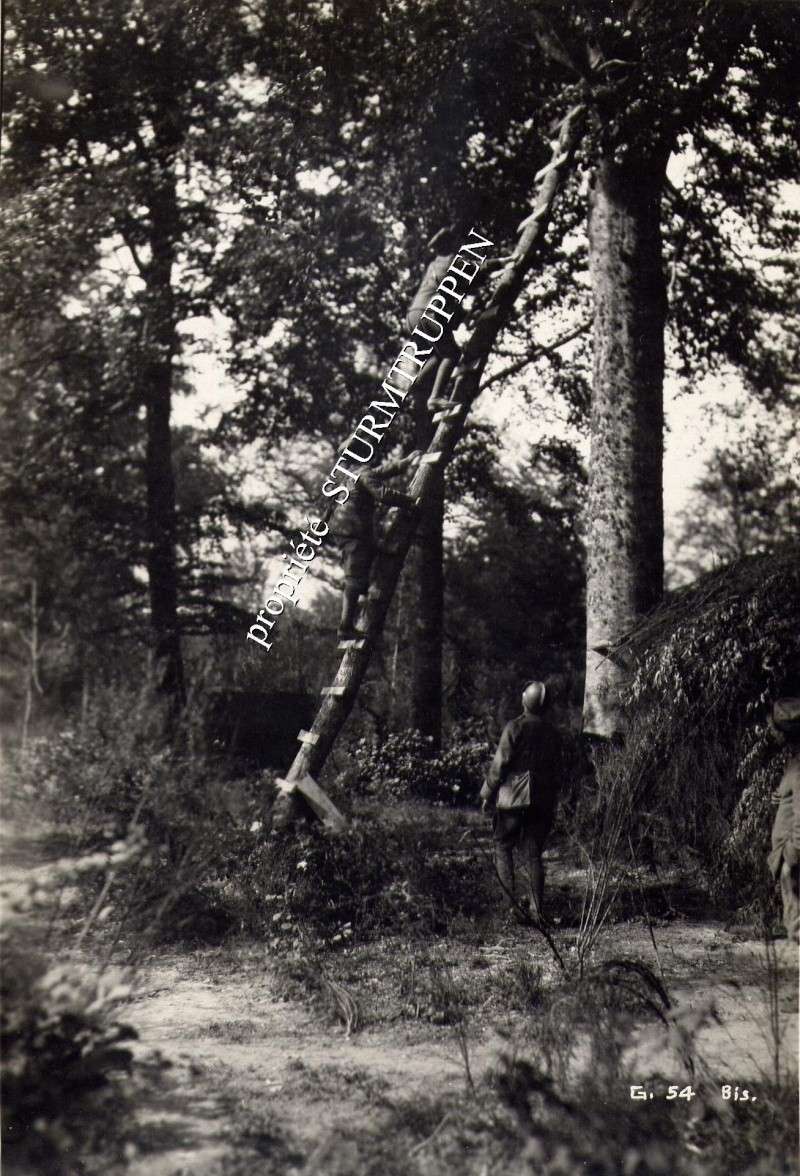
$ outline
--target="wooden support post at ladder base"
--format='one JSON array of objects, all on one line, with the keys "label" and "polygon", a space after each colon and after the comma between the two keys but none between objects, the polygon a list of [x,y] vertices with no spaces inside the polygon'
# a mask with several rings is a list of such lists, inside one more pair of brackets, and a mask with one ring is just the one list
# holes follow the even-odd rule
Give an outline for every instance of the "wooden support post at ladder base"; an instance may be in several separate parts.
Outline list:
[{"label": "wooden support post at ladder base", "polygon": [[[541,243],[558,187],[565,172],[570,168],[585,123],[585,107],[575,107],[563,122],[551,169],[547,169],[540,186],[533,216],[527,221],[509,263],[500,274],[488,304],[477,317],[455,374],[450,406],[463,406],[463,411],[451,412],[438,422],[436,431],[408,489],[409,496],[420,502],[422,511],[436,481],[440,478],[463,431],[468,408],[480,391],[480,378],[500,329],[505,326]],[[349,715],[384,623],[417,525],[417,514],[400,510],[390,524],[383,551],[378,554],[373,569],[373,581],[364,606],[364,635],[367,640],[346,649],[332,687],[327,688],[310,733],[316,740],[304,739],[286,777],[286,785],[293,785],[320,772],[339,733]],[[296,789],[280,791],[274,809],[274,824],[287,825],[297,812]]]},{"label": "wooden support post at ladder base", "polygon": [[279,795],[291,796],[298,793],[305,801],[319,819],[333,831],[340,832],[346,827],[346,820],[343,815],[323,790],[310,775],[306,775],[295,781],[288,781],[280,778],[276,780],[279,790]]}]

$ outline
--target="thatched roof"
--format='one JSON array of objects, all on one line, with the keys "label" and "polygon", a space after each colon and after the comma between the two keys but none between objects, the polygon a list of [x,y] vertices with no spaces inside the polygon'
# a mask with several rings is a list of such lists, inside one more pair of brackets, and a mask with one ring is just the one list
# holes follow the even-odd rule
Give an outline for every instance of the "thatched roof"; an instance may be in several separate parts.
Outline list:
[{"label": "thatched roof", "polygon": [[767,724],[772,701],[785,692],[800,692],[800,543],[793,543],[768,554],[750,557],[706,576],[671,595],[613,648],[630,667],[622,696],[629,726],[625,745],[603,768],[608,781],[624,779],[637,808],[676,841],[694,846],[723,870],[725,854],[748,858],[747,872],[759,875],[769,836],[769,798],[785,759],[781,743]]},{"label": "thatched roof", "polygon": [[664,601],[613,647],[627,661],[632,662],[679,635],[708,625],[711,631],[716,630],[721,616],[739,624],[736,630],[744,641],[753,628],[753,620],[758,617],[770,633],[781,636],[788,649],[800,654],[800,540],[766,554],[750,556],[706,575],[688,585],[666,595]]}]

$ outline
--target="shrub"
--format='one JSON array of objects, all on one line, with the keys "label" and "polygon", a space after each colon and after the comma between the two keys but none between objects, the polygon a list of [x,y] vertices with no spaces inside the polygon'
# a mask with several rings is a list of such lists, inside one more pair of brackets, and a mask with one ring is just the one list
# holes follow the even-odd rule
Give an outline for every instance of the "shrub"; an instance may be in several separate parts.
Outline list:
[{"label": "shrub", "polygon": [[[132,1029],[115,1021],[113,1010],[121,990],[87,977],[79,968],[60,965],[44,970],[31,989],[14,1000],[5,995],[0,1022],[2,1039],[3,1131],[8,1164],[51,1173],[75,1170],[69,1158],[76,1152],[108,1156],[109,1139],[116,1135],[124,1097],[117,1077],[130,1071],[134,1055],[123,1045],[137,1036]],[[114,1159],[119,1163],[124,1158],[124,1141],[119,1139]]]},{"label": "shrub", "polygon": [[615,781],[641,833],[654,828],[679,851],[688,847],[698,850],[712,870],[714,896],[740,906],[749,903],[771,908],[775,890],[763,865],[769,839],[770,797],[779,777],[783,756],[767,725],[770,703],[800,664],[800,549],[792,544],[779,553],[745,559],[673,595],[617,647],[617,653],[632,666],[622,695],[628,718],[625,747],[610,750],[599,760],[598,779],[601,795],[609,794]]},{"label": "shrub", "polygon": [[[353,756],[361,784],[355,792],[393,802],[391,814],[354,817],[343,833],[334,835],[316,824],[294,828],[285,836],[264,837],[271,785],[267,777],[231,780],[224,763],[208,754],[195,711],[167,738],[161,705],[149,691],[110,690],[98,696],[81,723],[31,747],[19,768],[23,791],[45,803],[63,830],[69,830],[68,846],[72,853],[87,851],[77,884],[88,907],[101,900],[110,934],[126,939],[135,953],[155,941],[178,938],[217,942],[233,931],[272,932],[275,940],[291,942],[305,929],[325,942],[344,943],[350,935],[370,936],[377,928],[441,927],[474,904],[483,868],[450,859],[444,806],[477,796],[487,746],[468,733],[437,757],[415,732]],[[434,823],[429,805],[399,814],[394,800],[432,794],[441,809]],[[134,830],[137,853],[122,852]]]},{"label": "shrub", "polygon": [[[133,1054],[126,1044],[136,1037],[135,1031],[117,1020],[117,1004],[130,990],[113,978],[92,976],[84,967],[69,962],[53,964],[47,960],[43,949],[33,948],[37,911],[46,910],[55,898],[55,880],[75,882],[82,874],[79,862],[70,875],[62,863],[57,863],[53,887],[41,882],[16,895],[4,913],[2,1007],[0,1014],[1,1066],[4,1152],[9,1172],[46,1172],[58,1176],[87,1171],[107,1172],[124,1162],[127,1143],[122,1125],[128,1102],[126,1078],[132,1072]],[[88,869],[96,869],[99,863],[91,861]]]},{"label": "shrub", "polygon": [[452,825],[429,822],[426,812],[413,814],[352,818],[343,832],[331,833],[317,824],[266,840],[254,839],[249,852],[241,855],[236,864],[236,889],[248,907],[258,911],[272,929],[274,944],[300,945],[306,933],[333,946],[368,937],[384,929],[395,933],[445,932],[452,918],[491,906],[483,891],[491,881],[480,860],[463,861],[450,854]]},{"label": "shrub", "polygon": [[[722,1081],[699,1051],[699,1034],[714,1005],[691,1000],[680,1006],[671,1004],[663,985],[647,965],[632,959],[609,960],[579,980],[571,980],[547,992],[531,1026],[536,1054],[528,1060],[515,1049],[502,1057],[494,1079],[499,1099],[513,1115],[523,1143],[521,1172],[571,1176],[588,1171],[604,1176],[628,1173],[638,1176],[745,1173],[793,1172],[797,1128],[796,1082],[790,1076],[782,1083],[761,1078],[758,1097],[765,1103],[760,1113],[748,1103],[735,1109],[719,1097]],[[659,1024],[675,1060],[668,1074],[632,1071],[631,1032],[645,1017]],[[692,1099],[673,1103],[664,1098],[668,1085],[691,1086]],[[639,1101],[630,1097],[630,1086],[644,1084],[656,1097]]]},{"label": "shrub", "polygon": [[179,935],[217,939],[234,925],[237,915],[223,881],[234,875],[236,858],[252,841],[246,830],[263,808],[263,787],[257,788],[255,780],[231,781],[226,764],[211,755],[203,737],[202,707],[189,710],[176,729],[166,732],[163,704],[148,687],[137,691],[115,688],[99,693],[79,724],[70,725],[30,746],[19,762],[17,775],[22,794],[38,801],[66,834],[71,853],[94,852],[98,868],[84,870],[78,883],[90,903],[105,883],[104,860],[135,825],[142,852],[130,860],[119,861],[104,901],[121,927],[147,939]]},{"label": "shrub", "polygon": [[458,806],[475,804],[492,752],[481,723],[472,721],[454,729],[447,741],[447,746],[436,754],[431,739],[412,729],[392,735],[381,741],[366,736],[357,741],[351,749],[351,758],[356,767],[344,775],[348,788],[357,795],[395,802],[410,799],[424,799],[434,804]]}]

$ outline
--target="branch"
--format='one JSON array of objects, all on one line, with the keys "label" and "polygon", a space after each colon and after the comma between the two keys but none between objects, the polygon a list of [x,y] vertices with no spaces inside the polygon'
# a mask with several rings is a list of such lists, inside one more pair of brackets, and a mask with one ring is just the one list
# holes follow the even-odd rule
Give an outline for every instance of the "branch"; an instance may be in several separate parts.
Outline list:
[{"label": "branch", "polygon": [[588,71],[583,62],[576,60],[570,49],[566,46],[551,22],[540,12],[533,8],[529,14],[535,37],[544,56],[561,65],[584,81],[588,80]]},{"label": "branch", "polygon": [[[136,268],[143,280],[146,280],[149,272],[149,266],[141,257],[128,232],[122,225],[120,221],[115,219],[115,225],[132,257]],[[130,218],[126,217],[126,220],[130,222]]]},{"label": "branch", "polygon": [[[114,224],[131,254],[135,265],[141,277],[146,280],[148,269],[147,265],[141,258],[136,247],[133,243],[120,218],[114,217]],[[93,180],[98,183],[97,173],[91,155],[87,141],[79,130],[76,134],[79,150],[83,157],[87,168]],[[129,226],[133,219],[129,213],[123,216]]]},{"label": "branch", "polygon": [[566,344],[581,336],[590,329],[592,324],[591,320],[586,320],[562,336],[551,344],[538,346],[526,356],[504,368],[487,379],[481,386],[481,391],[483,391],[494,383],[513,376],[544,355],[552,354]]}]

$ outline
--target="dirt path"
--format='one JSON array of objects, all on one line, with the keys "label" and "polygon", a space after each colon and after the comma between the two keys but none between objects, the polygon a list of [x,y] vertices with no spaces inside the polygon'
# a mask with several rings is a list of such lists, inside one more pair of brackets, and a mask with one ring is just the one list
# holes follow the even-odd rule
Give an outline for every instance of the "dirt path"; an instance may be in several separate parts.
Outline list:
[{"label": "dirt path", "polygon": [[[218,1171],[219,1160],[241,1141],[231,1138],[230,1101],[232,1089],[243,1108],[252,1100],[309,1154],[346,1120],[350,1130],[361,1117],[366,1121],[373,1101],[390,1091],[393,1097],[465,1087],[464,1069],[453,1033],[431,1027],[431,1040],[420,1040],[419,1026],[366,1029],[347,1037],[342,1026],[326,1027],[309,1007],[291,1001],[275,1000],[267,971],[261,979],[201,979],[190,974],[185,962],[146,970],[145,989],[130,1007],[128,1018],[140,1034],[139,1053],[156,1050],[173,1063],[166,1085],[166,1096],[144,1112],[142,1119],[157,1148],[142,1155],[132,1168],[133,1176],[175,1176],[183,1170],[202,1176]],[[471,1046],[470,1061],[476,1081],[496,1058],[498,1042],[490,1039]]]},{"label": "dirt path", "polygon": [[[419,944],[401,938],[339,954],[335,960],[367,1012],[364,1027],[349,1036],[309,1002],[289,998],[263,945],[247,945],[168,954],[141,966],[133,999],[119,1013],[140,1034],[136,1049],[141,1060],[160,1055],[168,1064],[158,1084],[145,1088],[138,1110],[138,1152],[131,1165],[132,1176],[275,1176],[297,1172],[315,1176],[357,1176],[359,1166],[353,1133],[381,1131],[398,1105],[429,1106],[437,1096],[465,1092],[466,1072],[456,1028],[404,1015],[400,981]],[[625,1054],[632,1075],[644,1081],[656,1073],[668,1082],[687,1080],[680,1054],[680,1027],[695,1035],[695,1046],[716,1082],[753,1088],[773,1073],[776,1056],[782,1070],[797,1072],[797,956],[785,942],[778,942],[772,1018],[764,945],[751,936],[709,921],[658,921],[655,932],[658,955],[641,918],[608,927],[601,941],[605,958],[637,958],[662,971],[677,1012],[671,1033],[648,1025],[635,1034]],[[504,1010],[502,995],[514,962],[533,963],[549,981],[555,970],[540,940],[496,923],[427,946],[471,994],[465,1033],[472,1079],[477,1089],[505,1051],[535,1057],[530,1016]],[[12,886],[26,886],[43,866],[45,842],[34,842],[28,828],[4,857],[4,874]],[[568,889],[574,880],[556,855],[551,855],[553,883]],[[566,954],[574,934],[556,933]],[[435,1122],[418,1134],[436,1132]]]},{"label": "dirt path", "polygon": [[[327,1027],[318,1013],[301,1003],[276,999],[275,982],[260,950],[253,948],[234,975],[217,952],[170,959],[143,971],[139,993],[127,1012],[140,1035],[139,1053],[157,1050],[172,1063],[161,1093],[142,1110],[142,1151],[132,1168],[133,1176],[216,1176],[221,1172],[254,1172],[269,1154],[279,1171],[317,1170],[330,1141],[374,1121],[376,1109],[387,1102],[465,1089],[464,1066],[453,1029],[411,1021],[365,1028],[348,1037],[341,1026]],[[708,924],[677,924],[657,933],[664,969],[674,977],[669,989],[682,1010],[679,1020],[690,1025],[713,1005],[715,1012],[697,1035],[697,1048],[718,1081],[754,1087],[771,1071],[774,1053],[763,973],[763,947],[756,941]],[[657,1072],[680,1083],[685,1072],[679,1060],[676,1035],[647,1027],[631,1044],[629,1056],[633,1073],[645,1077]],[[509,1018],[471,1017],[468,1059],[477,1086],[509,1045]],[[797,1067],[796,961],[783,944],[779,997],[782,1069]],[[642,926],[624,925],[609,931],[629,956],[652,954],[649,937]],[[486,953],[495,962],[519,945],[501,937]],[[487,987],[492,985],[491,963],[482,974]]]}]

